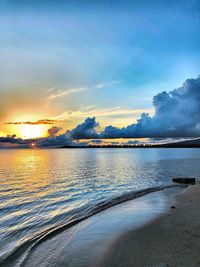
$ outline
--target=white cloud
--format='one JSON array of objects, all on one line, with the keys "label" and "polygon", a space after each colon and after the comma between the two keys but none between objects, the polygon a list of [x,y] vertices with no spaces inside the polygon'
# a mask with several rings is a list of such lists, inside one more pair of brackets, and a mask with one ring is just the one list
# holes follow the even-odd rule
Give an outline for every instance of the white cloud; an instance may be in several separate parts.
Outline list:
[{"label": "white cloud", "polygon": [[154,109],[128,109],[120,107],[108,108],[107,109],[101,108],[91,109],[89,105],[89,109],[88,107],[82,108],[82,110],[68,111],[66,111],[62,113],[57,116],[53,117],[53,119],[58,120],[68,120],[81,119],[90,116],[94,116],[98,118],[106,117],[119,116],[128,116],[139,117],[141,113],[146,112],[152,115],[154,113]]},{"label": "white cloud", "polygon": [[97,83],[94,87],[94,88],[99,89],[111,86],[113,86],[113,85],[118,83],[120,81],[116,80],[111,81]]},{"label": "white cloud", "polygon": [[94,85],[90,87],[79,87],[62,89],[50,88],[47,90],[47,94],[49,94],[49,97],[48,95],[47,100],[51,100],[62,97],[69,95],[78,93],[86,91],[89,91],[93,89],[99,89],[107,87],[117,83],[119,81],[115,80],[113,81],[101,82]]},{"label": "white cloud", "polygon": [[76,88],[71,88],[63,90],[58,89],[60,90],[58,90],[55,89],[50,91],[53,92],[49,95],[47,99],[50,100],[51,100],[62,97],[72,94],[79,93],[87,90],[88,89],[83,87],[80,87]]}]

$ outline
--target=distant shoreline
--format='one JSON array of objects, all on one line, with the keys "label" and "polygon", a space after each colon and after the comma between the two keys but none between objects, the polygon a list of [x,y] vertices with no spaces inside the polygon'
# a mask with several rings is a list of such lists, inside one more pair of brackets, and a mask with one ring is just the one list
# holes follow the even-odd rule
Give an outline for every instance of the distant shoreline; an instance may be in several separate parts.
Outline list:
[{"label": "distant shoreline", "polygon": [[196,149],[200,148],[200,145],[177,145],[168,144],[164,145],[136,145],[138,146],[130,145],[121,145],[115,146],[117,145],[112,146],[108,145],[109,146],[71,146],[53,147],[33,147],[35,148],[29,147],[1,147],[0,145],[0,150],[11,150],[26,149],[31,150],[44,149],[82,149],[126,149],[124,148],[133,149],[146,149],[165,148],[175,148],[179,149],[184,148],[196,148]]},{"label": "distant shoreline", "polygon": [[171,144],[157,145],[150,145],[146,144],[147,145],[119,145],[109,146],[111,145],[105,146],[67,146],[57,147],[60,148],[72,148],[70,149],[77,148],[77,149],[81,148],[85,149],[90,148],[137,148],[135,149],[142,148],[200,148],[200,145],[175,145]]},{"label": "distant shoreline", "polygon": [[200,138],[196,138],[198,139],[194,139],[183,141],[175,142],[160,144],[153,144],[147,143],[149,144],[143,143],[135,144],[113,145],[99,145],[75,146],[63,146],[60,148],[200,148]]},{"label": "distant shoreline", "polygon": [[29,145],[27,144],[23,146],[22,145],[16,146],[2,146],[1,148],[1,141],[0,144],[0,149],[16,149],[20,148],[25,149],[39,149],[37,148],[46,149],[59,149],[63,148],[72,149],[84,149],[93,148],[91,149],[98,148],[149,148],[200,148],[200,137],[198,137],[194,139],[189,139],[181,141],[175,141],[167,143],[149,143],[142,142],[122,143],[104,143],[100,142],[99,144],[94,143],[92,144],[88,142],[84,143],[80,142],[81,143],[71,143],[71,142],[65,145],[58,145],[58,144],[54,146],[41,146],[37,144],[37,140],[31,140],[31,142]]}]

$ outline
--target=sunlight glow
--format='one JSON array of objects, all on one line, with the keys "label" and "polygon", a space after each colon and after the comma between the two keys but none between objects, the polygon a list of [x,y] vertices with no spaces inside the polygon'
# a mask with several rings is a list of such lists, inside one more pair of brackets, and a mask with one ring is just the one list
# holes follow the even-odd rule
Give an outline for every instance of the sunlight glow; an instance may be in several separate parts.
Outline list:
[{"label": "sunlight glow", "polygon": [[23,138],[28,139],[32,138],[45,137],[46,135],[47,127],[42,125],[20,125],[19,129],[20,135]]}]

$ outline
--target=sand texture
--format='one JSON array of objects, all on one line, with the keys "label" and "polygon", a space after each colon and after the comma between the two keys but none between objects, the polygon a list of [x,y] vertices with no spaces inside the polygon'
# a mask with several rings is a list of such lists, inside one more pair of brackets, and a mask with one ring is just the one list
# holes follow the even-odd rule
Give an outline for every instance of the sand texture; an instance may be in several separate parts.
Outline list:
[{"label": "sand texture", "polygon": [[185,193],[177,196],[174,204],[175,208],[171,208],[168,213],[158,218],[154,221],[144,226],[136,231],[130,231],[125,234],[116,240],[111,247],[102,261],[98,266],[111,267],[141,267],[145,266],[160,267],[199,267],[200,265],[200,185],[190,186]]}]

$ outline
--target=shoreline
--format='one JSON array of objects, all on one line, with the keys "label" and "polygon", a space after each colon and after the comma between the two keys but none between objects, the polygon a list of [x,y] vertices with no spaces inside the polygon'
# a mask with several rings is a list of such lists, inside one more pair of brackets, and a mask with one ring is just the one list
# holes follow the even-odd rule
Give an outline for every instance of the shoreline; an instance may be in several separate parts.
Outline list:
[{"label": "shoreline", "polygon": [[174,184],[163,186],[145,188],[138,191],[133,191],[125,193],[113,198],[99,203],[95,206],[88,210],[88,214],[83,215],[83,214],[79,217],[73,219],[67,223],[59,225],[53,229],[46,230],[40,234],[32,237],[32,239],[28,240],[21,244],[9,255],[2,260],[0,262],[4,264],[8,261],[8,262],[20,254],[19,251],[26,251],[27,248],[30,249],[27,247],[28,243],[30,247],[34,247],[40,243],[44,242],[50,238],[55,236],[60,233],[70,230],[71,227],[75,227],[86,220],[91,219],[98,214],[111,209],[119,205],[119,207],[127,202],[132,201],[137,201],[138,197],[142,201],[143,197],[148,197],[149,194],[156,193],[161,194],[162,191],[171,190],[184,190],[188,185],[174,183]]},{"label": "shoreline", "polygon": [[150,266],[154,267],[158,266],[185,267],[195,267],[200,266],[200,257],[199,253],[200,249],[200,211],[199,207],[200,203],[200,185],[199,184],[188,187],[183,193],[179,194],[175,197],[175,203],[173,208],[168,213],[164,214],[137,230],[132,230],[119,237],[110,247],[104,257],[98,265],[98,266],[109,267],[113,266],[118,267],[123,267],[136,266],[143,267]]},{"label": "shoreline", "polygon": [[74,267],[76,266],[83,267],[105,266],[100,264],[103,259],[106,259],[107,252],[110,251],[117,240],[122,237],[128,232],[133,230],[136,231],[162,215],[167,213],[170,207],[174,202],[174,196],[178,193],[186,190],[181,187],[174,187],[151,193],[133,200],[130,200],[107,209],[57,234],[38,244],[31,249],[27,248],[28,252],[27,254],[25,251],[26,257],[18,255],[12,262],[8,262],[3,266],[17,266],[16,263],[22,262],[22,265],[18,266],[27,266],[29,267],[38,265],[41,266],[69,266]]}]

